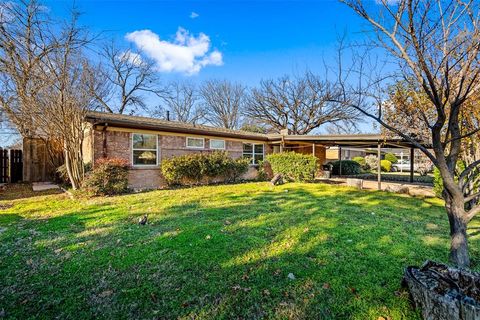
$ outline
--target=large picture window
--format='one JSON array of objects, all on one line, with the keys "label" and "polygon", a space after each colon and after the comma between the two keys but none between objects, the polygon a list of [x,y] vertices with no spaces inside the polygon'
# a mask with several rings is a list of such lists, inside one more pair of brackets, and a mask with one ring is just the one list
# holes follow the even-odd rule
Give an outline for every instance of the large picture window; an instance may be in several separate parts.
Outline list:
[{"label": "large picture window", "polygon": [[260,161],[263,161],[264,157],[264,145],[262,144],[244,143],[243,146],[243,157],[246,158],[251,159],[251,164],[259,164]]},{"label": "large picture window", "polygon": [[132,153],[133,151],[132,159],[133,165],[141,166],[158,165],[158,142],[157,135],[151,134],[142,134],[134,133],[132,137]]}]

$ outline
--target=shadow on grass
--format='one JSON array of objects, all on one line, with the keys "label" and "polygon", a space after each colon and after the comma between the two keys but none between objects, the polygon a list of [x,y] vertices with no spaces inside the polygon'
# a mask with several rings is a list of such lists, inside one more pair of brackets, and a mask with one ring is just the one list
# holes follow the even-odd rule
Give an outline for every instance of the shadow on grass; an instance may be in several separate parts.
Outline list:
[{"label": "shadow on grass", "polygon": [[0,190],[0,201],[4,200],[9,201],[29,198],[42,196],[62,193],[61,189],[53,189],[42,191],[33,191],[31,183],[16,183],[14,184],[7,184],[5,190]]},{"label": "shadow on grass", "polygon": [[[23,318],[33,317],[90,318],[94,317],[153,318],[227,318],[360,319],[386,317],[411,319],[419,316],[411,310],[406,296],[398,290],[405,265],[422,263],[427,258],[446,261],[448,252],[448,229],[442,208],[436,203],[378,192],[365,192],[319,185],[288,185],[273,189],[261,183],[248,186],[207,187],[147,193],[108,199],[108,203],[94,203],[84,208],[46,219],[26,219],[13,214],[0,221],[0,226],[7,225],[7,231],[0,233],[1,270],[0,281],[5,284],[0,290],[0,300],[8,316]],[[149,213],[149,223],[146,227],[135,224],[136,218],[143,213]]]}]

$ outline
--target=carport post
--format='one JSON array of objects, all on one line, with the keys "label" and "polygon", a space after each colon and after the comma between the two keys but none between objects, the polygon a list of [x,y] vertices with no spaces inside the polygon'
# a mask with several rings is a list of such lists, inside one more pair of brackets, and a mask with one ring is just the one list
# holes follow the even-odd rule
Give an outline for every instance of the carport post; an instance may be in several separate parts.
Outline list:
[{"label": "carport post", "polygon": [[413,183],[414,181],[414,148],[412,147],[411,146],[410,151],[410,183]]},{"label": "carport post", "polygon": [[343,175],[342,174],[342,149],[340,146],[338,150],[339,154],[339,176]]},{"label": "carport post", "polygon": [[378,190],[381,190],[381,145],[379,142],[378,146],[377,153],[378,164],[377,162],[377,176],[378,186]]}]

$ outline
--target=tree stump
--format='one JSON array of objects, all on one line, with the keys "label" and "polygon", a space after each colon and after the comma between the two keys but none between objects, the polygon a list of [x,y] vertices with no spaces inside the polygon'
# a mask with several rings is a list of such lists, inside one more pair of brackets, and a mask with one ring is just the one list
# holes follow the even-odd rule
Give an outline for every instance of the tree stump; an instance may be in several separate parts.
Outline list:
[{"label": "tree stump", "polygon": [[278,185],[280,185],[284,183],[283,181],[283,177],[282,174],[278,173],[276,174],[275,174],[271,181],[270,181],[273,186]]},{"label": "tree stump", "polygon": [[423,319],[428,320],[469,320],[480,319],[480,274],[464,269],[458,269],[449,267],[443,264],[428,261],[421,267],[407,267],[404,276],[404,282],[409,290],[415,306],[421,309]]}]

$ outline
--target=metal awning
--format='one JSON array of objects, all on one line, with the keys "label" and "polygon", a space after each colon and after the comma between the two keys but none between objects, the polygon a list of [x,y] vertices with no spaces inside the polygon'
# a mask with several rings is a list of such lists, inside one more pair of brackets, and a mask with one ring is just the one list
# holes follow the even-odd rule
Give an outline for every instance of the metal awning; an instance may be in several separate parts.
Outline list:
[{"label": "metal awning", "polygon": [[[376,148],[379,144],[383,147],[406,148],[416,148],[416,146],[410,141],[400,138],[392,138],[377,134],[349,134],[347,135],[286,135],[276,141],[271,141],[271,143],[276,144],[282,143],[289,144],[296,144],[294,143],[303,144],[314,144],[326,146],[353,147]],[[431,147],[428,143],[420,142],[420,143],[427,148]]]},{"label": "metal awning", "polygon": [[[285,135],[280,137],[276,136],[274,139],[270,138],[270,144],[279,144],[281,148],[289,148],[289,145],[308,145],[312,146],[313,153],[315,154],[315,146],[321,146],[330,147],[334,146],[339,147],[340,173],[341,175],[341,164],[342,160],[341,155],[341,151],[342,147],[373,148],[377,149],[377,157],[381,159],[381,148],[395,148],[410,149],[410,182],[413,182],[414,168],[414,149],[418,148],[418,146],[410,141],[402,138],[389,137],[379,134],[347,134],[345,135]],[[378,161],[377,173],[378,189],[381,189],[381,174],[380,161]],[[430,143],[419,142],[424,148],[431,148]]]}]

